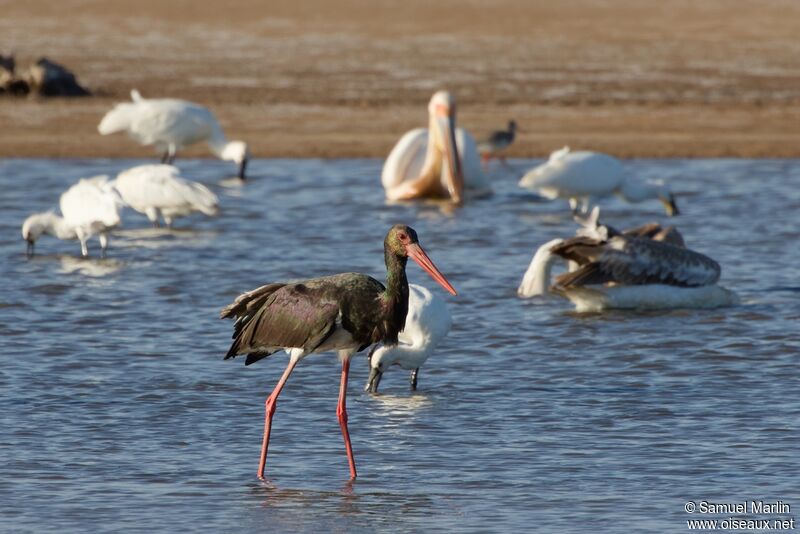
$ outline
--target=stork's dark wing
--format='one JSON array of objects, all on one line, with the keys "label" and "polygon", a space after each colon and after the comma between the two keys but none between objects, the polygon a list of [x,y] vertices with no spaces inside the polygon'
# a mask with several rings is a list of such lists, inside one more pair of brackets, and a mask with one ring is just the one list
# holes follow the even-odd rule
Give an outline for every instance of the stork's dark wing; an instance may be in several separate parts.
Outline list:
[{"label": "stork's dark wing", "polygon": [[249,354],[245,363],[248,365],[285,347],[303,348],[309,353],[325,341],[335,328],[340,309],[338,301],[326,295],[325,287],[311,288],[302,283],[295,284],[269,284],[244,294],[222,311],[222,317],[235,317],[233,343],[224,359],[232,358],[240,354]]}]

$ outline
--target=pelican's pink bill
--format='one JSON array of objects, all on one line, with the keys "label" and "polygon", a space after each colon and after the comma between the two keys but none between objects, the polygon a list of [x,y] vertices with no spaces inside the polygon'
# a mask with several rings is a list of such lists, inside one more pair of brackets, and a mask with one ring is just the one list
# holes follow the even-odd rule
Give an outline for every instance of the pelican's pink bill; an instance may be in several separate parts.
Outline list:
[{"label": "pelican's pink bill", "polygon": [[457,292],[446,278],[438,269],[418,243],[409,243],[405,248],[409,257],[417,263],[436,281],[446,290],[453,295],[457,295]]}]

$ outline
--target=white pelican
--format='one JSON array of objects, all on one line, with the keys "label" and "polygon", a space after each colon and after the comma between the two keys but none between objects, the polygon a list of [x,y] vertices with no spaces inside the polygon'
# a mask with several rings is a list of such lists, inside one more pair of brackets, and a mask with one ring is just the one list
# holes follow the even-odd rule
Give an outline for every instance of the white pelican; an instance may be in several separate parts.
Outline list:
[{"label": "white pelican", "polygon": [[382,171],[382,183],[388,200],[407,200],[421,198],[446,198],[457,204],[463,204],[465,190],[472,196],[484,196],[491,193],[490,185],[482,169],[474,140],[470,134],[455,125],[456,106],[454,97],[448,91],[437,91],[428,104],[429,120],[429,129],[420,128],[409,131],[402,137],[389,154]]},{"label": "white pelican", "polygon": [[403,329],[398,336],[398,345],[377,345],[369,355],[370,373],[365,390],[376,393],[383,374],[391,365],[397,365],[406,370],[411,370],[411,389],[416,390],[419,370],[439,343],[448,333],[453,323],[445,301],[424,287],[410,283],[409,288],[408,311]]},{"label": "white pelican", "polygon": [[478,150],[481,156],[482,161],[485,167],[492,158],[498,158],[505,164],[505,152],[514,142],[517,129],[517,123],[512,119],[508,124],[507,130],[497,130],[493,132],[483,141],[478,144]]},{"label": "white pelican", "polygon": [[63,240],[79,239],[81,246],[82,256],[88,257],[87,240],[98,233],[103,256],[108,246],[108,232],[120,224],[120,210],[122,203],[118,195],[111,186],[106,175],[82,179],[60,196],[60,209],[63,216],[59,216],[51,211],[32,215],[25,220],[22,229],[22,235],[28,244],[28,254],[32,256],[36,240],[43,234],[51,235]]},{"label": "white pelican", "polygon": [[[578,231],[578,236],[567,240],[556,239],[543,245],[537,250],[518,290],[519,297],[529,297],[546,294],[549,290],[570,300],[579,312],[596,311],[613,308],[634,309],[709,308],[736,304],[738,299],[735,293],[717,284],[721,270],[717,262],[704,255],[684,247],[682,238],[676,230],[653,224],[621,233],[610,227],[597,224],[598,211],[596,207],[589,219],[590,226]],[[551,269],[555,259],[564,259],[575,263],[575,269],[557,277],[554,285],[550,288]]]},{"label": "white pelican", "polygon": [[204,185],[180,177],[180,171],[172,165],[158,164],[151,164],[134,167],[120,173],[112,183],[125,203],[136,211],[145,214],[154,226],[158,227],[160,214],[164,219],[169,228],[175,218],[185,216],[197,211],[213,217],[218,213],[218,197]]},{"label": "white pelican", "polygon": [[135,89],[131,91],[132,102],[119,103],[103,117],[98,127],[99,133],[103,135],[125,132],[142,146],[154,145],[157,150],[163,154],[162,163],[172,163],[178,150],[184,146],[200,142],[206,142],[213,153],[221,159],[235,162],[239,167],[238,177],[245,180],[245,170],[249,155],[247,144],[242,141],[227,141],[222,129],[211,111],[204,107],[188,101],[176,99],[145,99]]},{"label": "white pelican", "polygon": [[668,187],[662,183],[654,181],[648,182],[639,180],[629,175],[619,160],[609,155],[586,151],[571,152],[568,146],[553,152],[546,163],[542,164],[531,170],[521,178],[519,185],[536,191],[543,196],[550,199],[563,198],[568,199],[573,212],[576,212],[579,200],[584,213],[588,210],[589,203],[597,199],[616,194],[628,202],[640,202],[651,199],[659,199],[663,204],[669,216],[678,215],[679,211]]}]

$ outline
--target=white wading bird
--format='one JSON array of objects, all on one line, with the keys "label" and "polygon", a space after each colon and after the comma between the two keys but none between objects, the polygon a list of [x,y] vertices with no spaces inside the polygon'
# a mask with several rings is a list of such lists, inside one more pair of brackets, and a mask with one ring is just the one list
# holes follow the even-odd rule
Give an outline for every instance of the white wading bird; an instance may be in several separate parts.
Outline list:
[{"label": "white wading bird", "polygon": [[365,390],[376,393],[383,374],[391,365],[398,365],[403,369],[411,371],[411,388],[416,391],[419,370],[439,343],[448,333],[453,323],[445,301],[424,287],[414,284],[409,284],[408,310],[404,328],[398,335],[398,344],[393,346],[377,345],[369,355],[370,373]]},{"label": "white wading bird", "polygon": [[465,191],[472,196],[485,196],[491,193],[491,188],[481,166],[474,139],[468,132],[456,127],[455,121],[456,107],[454,98],[448,91],[439,91],[433,95],[428,106],[429,118],[429,129],[419,128],[407,132],[393,148],[384,165],[382,172],[382,183],[388,200],[406,200],[422,198],[442,198],[451,200],[454,204],[463,204]]},{"label": "white wading bird", "polygon": [[586,151],[571,152],[567,146],[563,149],[553,152],[546,163],[542,164],[531,170],[520,179],[519,186],[537,191],[542,196],[551,199],[561,198],[568,199],[573,212],[577,211],[578,203],[581,202],[581,211],[587,212],[590,202],[615,194],[628,202],[636,203],[652,199],[661,200],[669,216],[678,215],[679,211],[668,187],[662,183],[641,181],[629,175],[618,159],[604,154]]},{"label": "white wading bird", "polygon": [[145,214],[154,226],[159,227],[159,215],[163,217],[166,224],[170,228],[175,218],[188,215],[193,212],[201,212],[209,216],[215,216],[218,212],[218,197],[204,185],[180,177],[180,171],[172,165],[158,164],[136,166],[120,173],[112,183],[125,203],[136,211]]},{"label": "white wading bird", "polygon": [[235,162],[239,167],[238,177],[245,180],[245,170],[249,155],[247,145],[242,141],[227,141],[222,129],[211,111],[201,105],[178,99],[145,99],[135,90],[131,91],[132,102],[119,103],[103,117],[98,127],[99,133],[103,135],[125,132],[143,146],[153,145],[162,155],[162,163],[172,163],[178,150],[185,146],[200,142],[206,142],[213,153],[221,159]]},{"label": "white wading bird", "polygon": [[90,178],[82,179],[60,196],[60,209],[63,216],[59,216],[51,211],[32,215],[25,220],[22,229],[22,235],[28,244],[28,256],[33,254],[35,241],[43,234],[51,235],[63,240],[78,239],[81,244],[81,250],[84,257],[88,256],[87,239],[98,233],[103,256],[108,246],[108,232],[120,224],[120,210],[122,203],[118,195],[111,186],[106,175]]},{"label": "white wading bird", "polygon": [[[613,308],[632,309],[711,308],[736,304],[739,300],[734,292],[717,285],[721,270],[719,265],[709,257],[686,248],[679,233],[671,227],[663,228],[655,223],[623,232],[598,223],[599,211],[596,207],[576,237],[565,240],[557,239],[544,244],[537,250],[518,290],[519,297],[529,297],[546,294],[549,290],[572,301],[578,312],[597,311]],[[557,277],[554,285],[550,287],[551,269],[557,258],[574,262],[574,269]]]}]

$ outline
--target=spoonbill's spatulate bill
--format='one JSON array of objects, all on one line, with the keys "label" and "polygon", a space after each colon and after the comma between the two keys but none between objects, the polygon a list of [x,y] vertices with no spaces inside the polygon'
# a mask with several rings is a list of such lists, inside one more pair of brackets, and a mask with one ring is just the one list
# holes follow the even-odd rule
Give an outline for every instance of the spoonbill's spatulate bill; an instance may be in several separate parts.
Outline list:
[{"label": "spoonbill's spatulate bill", "polygon": [[153,145],[162,155],[162,163],[172,163],[178,150],[185,146],[200,142],[206,142],[210,149],[218,158],[236,163],[239,168],[238,176],[243,180],[249,155],[247,145],[242,141],[228,141],[214,115],[205,107],[188,101],[176,99],[148,99],[141,97],[137,90],[131,91],[132,101],[118,104],[104,116],[98,127],[99,134],[106,135],[124,132],[143,146]]},{"label": "spoonbill's spatulate bill", "polygon": [[662,183],[642,181],[630,176],[622,164],[614,157],[604,154],[586,151],[573,152],[567,147],[552,153],[547,161],[531,170],[521,178],[519,185],[536,191],[543,196],[550,199],[562,198],[569,200],[572,211],[576,212],[580,201],[582,210],[586,212],[591,202],[616,194],[626,201],[636,203],[653,199],[659,199],[664,206],[667,214],[671,216],[680,214],[674,199],[668,187]]},{"label": "spoonbill's spatulate bill", "polygon": [[448,333],[452,324],[450,313],[444,300],[423,286],[413,284],[409,286],[408,312],[404,329],[399,333],[397,345],[376,345],[369,357],[370,373],[365,390],[376,393],[382,376],[390,367],[395,365],[411,372],[411,388],[416,391],[419,370],[439,343]]},{"label": "spoonbill's spatulate bill", "polygon": [[171,226],[174,219],[198,211],[212,217],[218,214],[218,197],[204,185],[180,177],[180,171],[172,165],[154,164],[134,167],[120,173],[112,183],[125,203],[136,211],[145,214],[154,226],[158,226],[159,216],[163,217],[167,226]]},{"label": "spoonbill's spatulate bill", "polygon": [[409,290],[405,270],[408,257],[412,259],[449,292],[455,295],[455,290],[424,252],[413,229],[404,225],[395,225],[389,230],[384,242],[384,257],[387,271],[386,285],[367,275],[356,273],[345,273],[297,282],[268,284],[241,295],[221,312],[221,318],[235,318],[233,341],[225,359],[246,353],[245,365],[249,365],[282,349],[289,353],[289,364],[266,403],[265,425],[258,476],[263,479],[272,420],[279,395],[296,364],[307,355],[316,352],[337,351],[343,365],[337,414],[343,435],[352,479],[357,476],[347,424],[346,394],[350,357],[375,343],[397,344],[408,313]]},{"label": "spoonbill's spatulate bill", "polygon": [[35,243],[42,234],[51,235],[63,240],[80,240],[82,256],[88,257],[88,239],[98,233],[103,256],[108,246],[108,232],[120,224],[120,209],[123,203],[109,182],[106,175],[81,179],[60,196],[60,206],[62,217],[52,212],[34,214],[27,218],[22,227],[22,236],[27,241],[28,255],[32,255]]},{"label": "spoonbill's spatulate bill", "polygon": [[735,294],[717,284],[721,273],[720,265],[709,257],[685,247],[682,236],[672,227],[664,228],[654,223],[622,232],[598,223],[599,209],[594,209],[586,227],[578,231],[578,236],[564,240],[558,239],[547,243],[538,250],[518,290],[519,296],[528,297],[544,294],[549,288],[552,264],[556,257],[572,262],[574,269],[557,277],[550,291],[567,298],[575,304],[578,311],[598,311],[611,308],[658,309],[681,308],[709,308],[735,304],[738,300]]},{"label": "spoonbill's spatulate bill", "polygon": [[433,95],[428,107],[429,117],[429,129],[420,128],[407,132],[393,148],[382,169],[382,183],[388,200],[436,199],[448,199],[457,204],[463,203],[467,191],[473,196],[484,196],[492,192],[481,166],[474,140],[467,132],[456,128],[456,108],[454,96],[446,91],[439,91]]}]

